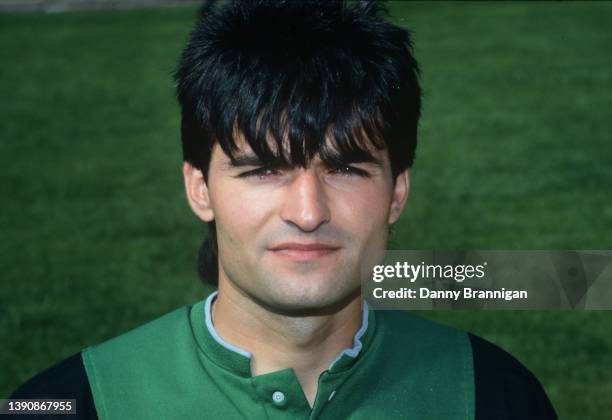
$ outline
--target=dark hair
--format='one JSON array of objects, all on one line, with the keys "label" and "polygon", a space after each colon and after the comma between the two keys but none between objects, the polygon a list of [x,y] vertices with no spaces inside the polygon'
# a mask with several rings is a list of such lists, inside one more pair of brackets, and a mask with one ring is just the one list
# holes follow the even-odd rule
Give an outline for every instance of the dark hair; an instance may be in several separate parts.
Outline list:
[{"label": "dark hair", "polygon": [[[241,132],[254,152],[263,162],[305,166],[316,153],[325,161],[333,159],[337,152],[348,161],[371,158],[368,146],[388,149],[393,177],[412,165],[416,146],[421,92],[418,79],[418,65],[412,54],[409,32],[383,19],[386,10],[381,3],[372,1],[347,2],[340,0],[235,0],[220,2],[212,0],[204,3],[196,26],[182,55],[175,75],[182,120],[181,131],[184,160],[203,171],[206,180],[213,145],[216,141],[232,160],[237,147],[234,134]],[[209,236],[200,250],[198,265],[200,276],[215,285],[218,276],[215,222],[209,224]]]}]

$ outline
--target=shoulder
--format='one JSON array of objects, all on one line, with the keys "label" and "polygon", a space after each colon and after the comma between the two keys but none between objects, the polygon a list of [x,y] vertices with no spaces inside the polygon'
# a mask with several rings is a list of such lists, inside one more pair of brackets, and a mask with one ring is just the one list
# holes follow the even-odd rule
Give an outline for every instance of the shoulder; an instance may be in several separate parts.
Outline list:
[{"label": "shoulder", "polygon": [[[10,398],[15,399],[77,399],[77,414],[73,419],[97,419],[92,386],[95,382],[96,376],[92,379],[93,369],[91,365],[95,354],[102,370],[111,369],[110,375],[117,375],[130,366],[130,361],[135,367],[132,371],[139,367],[140,360],[148,360],[176,342],[177,334],[187,335],[185,331],[189,330],[188,315],[190,307],[185,306],[146,323],[134,329],[95,346],[86,349],[62,361],[31,378],[15,391]],[[31,418],[44,419],[43,415]],[[160,342],[169,344],[165,346],[158,345]],[[23,415],[19,418],[28,418]]]},{"label": "shoulder", "polygon": [[[97,419],[96,411],[94,405],[89,383],[80,352],[39,373],[31,378],[15,391],[9,398],[14,399],[76,399],[77,413],[74,419]],[[44,419],[45,417],[38,415],[31,418]],[[19,418],[27,418],[31,416],[23,415]]]},{"label": "shoulder", "polygon": [[410,312],[402,311],[376,311],[375,318],[375,341],[377,345],[378,353],[397,368],[414,369],[430,373],[428,380],[438,383],[447,375],[451,375],[454,381],[460,382],[468,388],[472,388],[472,355],[470,343],[466,332],[456,328],[426,319]]},{"label": "shoulder", "polygon": [[473,334],[468,334],[472,348],[476,391],[476,419],[483,419],[536,419],[543,420],[558,418],[542,386],[533,373],[514,357],[499,347]]},{"label": "shoulder", "polygon": [[142,351],[143,347],[149,350],[155,350],[160,340],[165,341],[172,340],[176,334],[182,329],[189,328],[189,313],[192,305],[188,305],[176,309],[147,322],[104,342],[87,349],[96,348],[124,348],[130,351]]},{"label": "shoulder", "polygon": [[177,353],[191,347],[184,344],[192,342],[192,331],[190,321],[190,312],[192,305],[181,307],[150,321],[122,334],[96,345],[88,347],[82,351],[83,362],[87,372],[94,385],[96,381],[93,377],[106,371],[121,372],[125,375],[129,372],[138,372],[158,363],[166,362],[169,357],[177,357]]},{"label": "shoulder", "polygon": [[499,347],[473,334],[423,318],[410,312],[400,311],[376,311],[376,328],[383,337],[385,354],[389,356],[398,354],[404,359],[416,350],[419,365],[425,365],[432,372],[446,372],[441,375],[456,374],[457,367],[465,367],[473,378],[476,419],[494,419],[499,420],[522,419],[535,419],[542,420],[557,419],[555,412],[542,386],[534,374],[517,359]]},{"label": "shoulder", "polygon": [[376,311],[376,327],[377,333],[383,336],[385,341],[389,341],[394,344],[403,343],[424,348],[442,348],[446,354],[448,348],[454,348],[456,352],[458,347],[465,349],[469,352],[469,342],[467,334],[465,331],[427,319],[410,312],[402,311]]}]

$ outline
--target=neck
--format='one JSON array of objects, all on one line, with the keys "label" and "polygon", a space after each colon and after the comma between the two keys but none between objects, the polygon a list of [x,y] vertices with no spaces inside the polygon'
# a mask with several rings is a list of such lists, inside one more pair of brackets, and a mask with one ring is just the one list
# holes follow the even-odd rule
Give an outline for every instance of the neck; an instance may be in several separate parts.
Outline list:
[{"label": "neck", "polygon": [[319,375],[330,366],[342,350],[352,347],[354,336],[361,325],[361,300],[359,295],[337,311],[331,314],[304,316],[292,316],[271,312],[230,286],[220,283],[218,295],[212,307],[213,322],[218,334],[229,343],[248,351],[252,354],[251,369],[254,376],[289,368],[293,369],[309,403],[312,407],[316,394]]}]

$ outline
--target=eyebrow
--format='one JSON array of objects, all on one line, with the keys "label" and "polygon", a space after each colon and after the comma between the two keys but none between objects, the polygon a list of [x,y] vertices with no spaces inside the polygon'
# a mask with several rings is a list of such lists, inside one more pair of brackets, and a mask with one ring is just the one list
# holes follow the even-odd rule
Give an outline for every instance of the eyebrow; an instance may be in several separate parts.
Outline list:
[{"label": "eyebrow", "polygon": [[330,165],[334,165],[338,166],[359,163],[365,163],[374,165],[379,166],[383,166],[382,161],[376,157],[370,154],[366,153],[361,153],[355,156],[346,157],[339,154],[334,153],[325,155],[324,163]]},{"label": "eyebrow", "polygon": [[[323,164],[334,166],[339,166],[360,163],[365,163],[383,167],[382,161],[370,154],[363,153],[356,156],[345,157],[340,154],[332,153],[334,154],[326,154]],[[273,162],[266,164],[255,154],[242,154],[231,157],[229,162],[225,166],[232,168],[258,166],[282,166],[277,162]]]},{"label": "eyebrow", "polygon": [[230,162],[226,165],[229,167],[234,167],[255,166],[259,166],[264,165],[262,161],[257,155],[253,154],[244,154],[230,157]]}]

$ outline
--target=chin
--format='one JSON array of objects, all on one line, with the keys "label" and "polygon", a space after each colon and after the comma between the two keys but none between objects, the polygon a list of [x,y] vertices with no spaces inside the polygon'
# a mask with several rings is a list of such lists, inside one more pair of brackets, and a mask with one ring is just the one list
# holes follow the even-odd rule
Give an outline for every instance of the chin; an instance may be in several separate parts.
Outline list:
[{"label": "chin", "polygon": [[348,290],[339,290],[336,288],[309,288],[302,285],[298,288],[276,288],[270,292],[269,296],[265,300],[269,308],[279,313],[299,315],[320,315],[337,312],[361,294],[359,286]]}]

